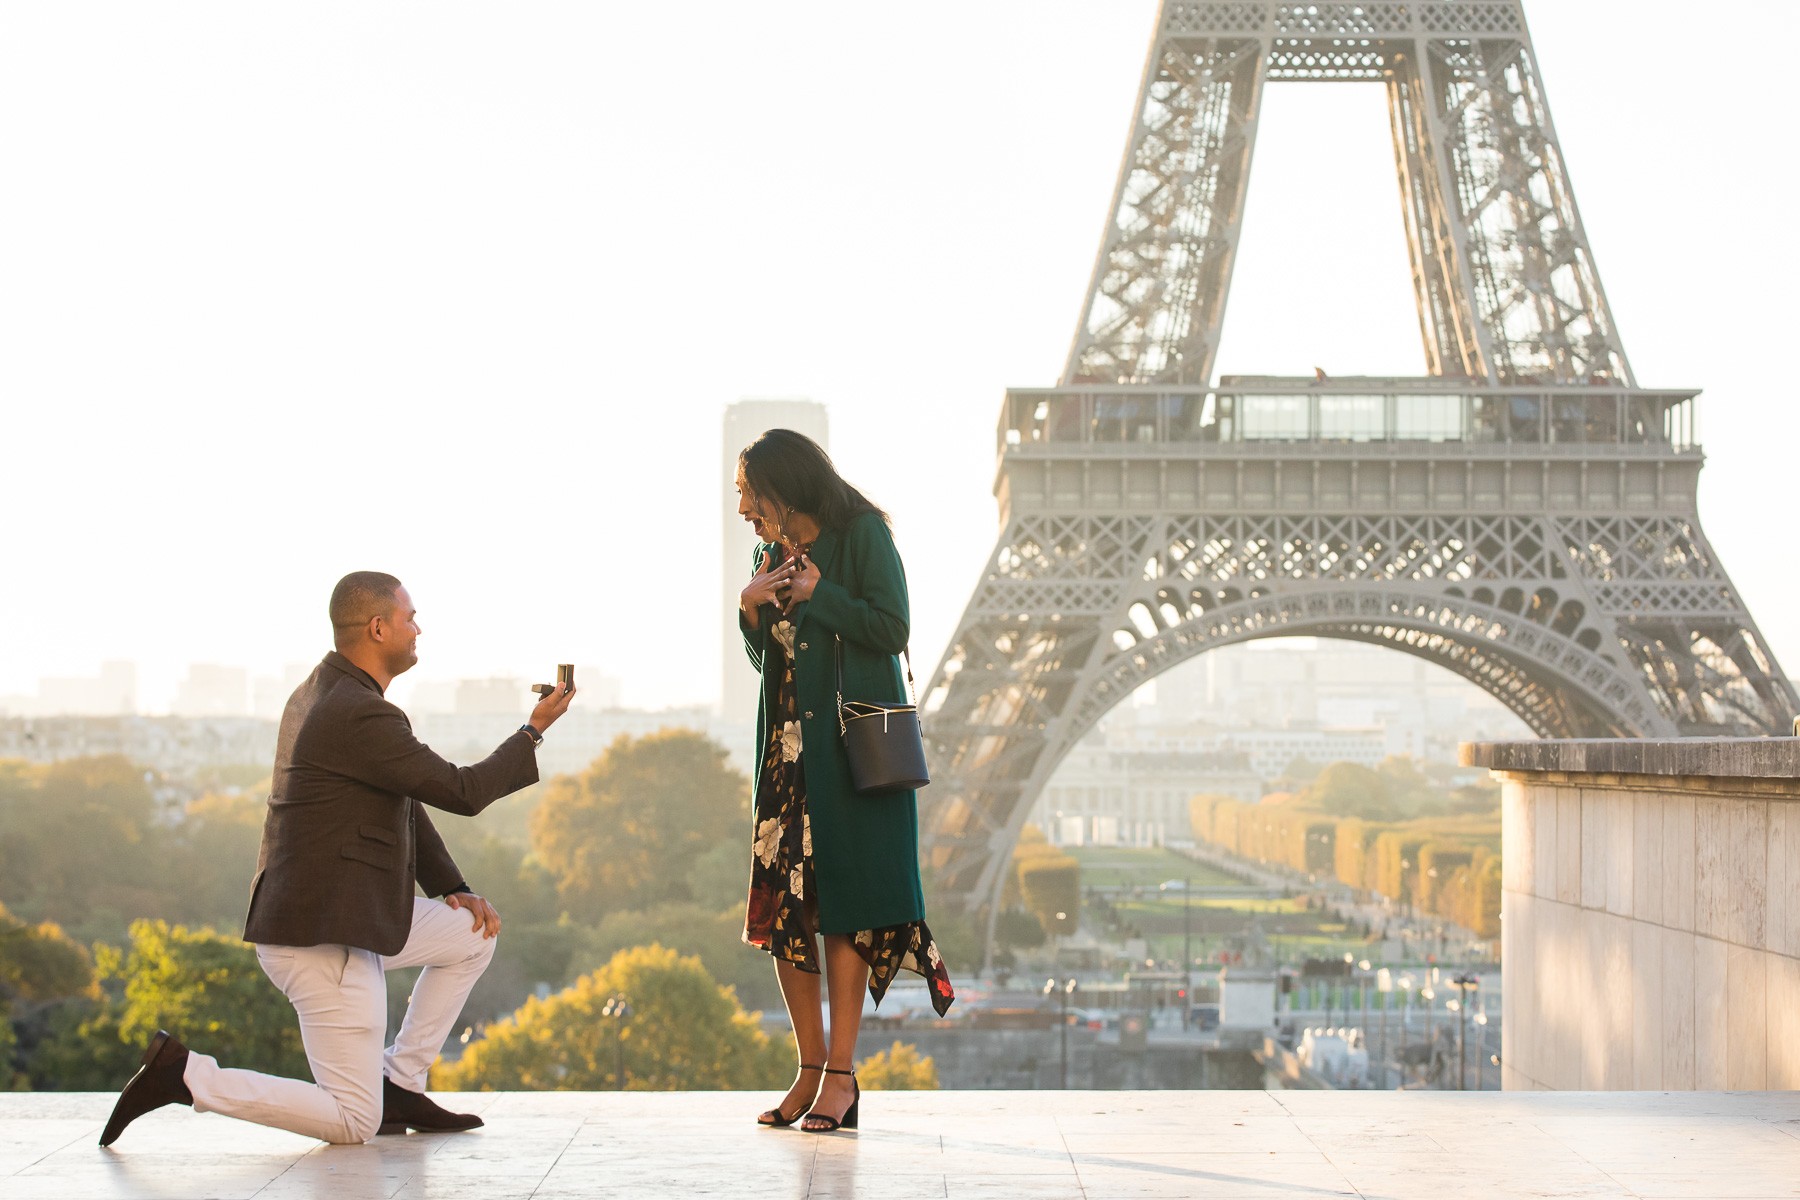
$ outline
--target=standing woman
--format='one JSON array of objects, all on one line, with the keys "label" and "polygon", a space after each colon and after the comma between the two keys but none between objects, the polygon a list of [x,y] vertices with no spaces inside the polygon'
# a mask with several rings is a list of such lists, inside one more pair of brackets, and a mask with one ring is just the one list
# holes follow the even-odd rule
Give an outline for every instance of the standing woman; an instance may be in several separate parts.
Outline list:
[{"label": "standing woman", "polygon": [[[821,1132],[857,1126],[859,1093],[852,1064],[866,987],[877,1004],[901,968],[925,975],[939,1016],[954,1000],[948,975],[926,924],[918,865],[916,794],[911,790],[873,795],[855,793],[838,722],[835,654],[841,652],[844,695],[901,702],[906,693],[898,658],[909,642],[909,610],[904,572],[883,512],[841,478],[821,447],[797,432],[773,428],[741,452],[738,470],[739,512],[759,537],[752,578],[740,597],[740,625],[752,664],[761,672],[754,841],[745,940],[771,953],[800,1054],[798,1078],[780,1103],[757,1118],[762,1125],[787,1126],[804,1117],[803,1130]],[[831,1013],[829,1046],[821,1013],[819,934]]]}]

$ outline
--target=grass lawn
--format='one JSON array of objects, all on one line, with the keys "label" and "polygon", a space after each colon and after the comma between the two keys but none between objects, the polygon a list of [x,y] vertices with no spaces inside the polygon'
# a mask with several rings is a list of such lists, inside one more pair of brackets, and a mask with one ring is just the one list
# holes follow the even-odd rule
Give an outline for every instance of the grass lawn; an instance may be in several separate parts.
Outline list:
[{"label": "grass lawn", "polygon": [[1082,884],[1096,886],[1138,886],[1155,887],[1168,880],[1186,879],[1196,888],[1244,886],[1242,880],[1168,850],[1159,848],[1142,849],[1099,847],[1065,848],[1080,863]]},{"label": "grass lawn", "polygon": [[[1346,951],[1360,953],[1364,942],[1328,914],[1308,911],[1300,898],[1208,896],[1202,888],[1243,888],[1243,880],[1165,849],[1084,847],[1064,849],[1080,862],[1082,886],[1144,888],[1137,896],[1116,896],[1108,902],[1095,897],[1084,920],[1099,917],[1094,905],[1110,909],[1110,920],[1100,916],[1099,930],[1116,935],[1128,931],[1147,939],[1150,954],[1159,959],[1180,959],[1184,926],[1191,931],[1191,949],[1202,961],[1229,947],[1254,924],[1271,943],[1280,961],[1295,962],[1311,957],[1336,958]],[[1161,882],[1185,878],[1196,891],[1187,899],[1191,907],[1185,915],[1182,891],[1158,891]]]}]

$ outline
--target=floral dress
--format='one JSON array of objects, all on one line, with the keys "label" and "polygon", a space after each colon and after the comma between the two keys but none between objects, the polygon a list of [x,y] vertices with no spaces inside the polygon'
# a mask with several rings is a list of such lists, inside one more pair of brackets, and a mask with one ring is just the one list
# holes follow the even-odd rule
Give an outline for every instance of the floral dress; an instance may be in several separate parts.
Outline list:
[{"label": "floral dress", "polygon": [[[817,906],[811,834],[801,757],[803,751],[794,668],[795,627],[782,618],[773,625],[764,676],[776,680],[771,699],[768,743],[764,748],[755,795],[755,827],[749,898],[744,940],[809,973],[820,974],[816,940]],[[941,1017],[955,1000],[952,985],[927,925],[922,920],[856,932],[852,942],[870,969],[869,990],[877,1006],[901,968],[926,977],[934,1009]]]}]

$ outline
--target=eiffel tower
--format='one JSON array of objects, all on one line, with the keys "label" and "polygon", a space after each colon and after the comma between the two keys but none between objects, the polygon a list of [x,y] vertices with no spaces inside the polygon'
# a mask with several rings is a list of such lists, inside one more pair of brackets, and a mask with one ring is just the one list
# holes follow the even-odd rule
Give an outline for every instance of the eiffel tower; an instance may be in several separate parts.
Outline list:
[{"label": "eiffel tower", "polygon": [[[999,543],[924,698],[935,783],[923,794],[923,858],[942,889],[973,907],[989,906],[1025,816],[1064,754],[1108,710],[1161,671],[1217,647],[1264,637],[1303,635],[1373,642],[1427,659],[1488,690],[1543,737],[1652,737],[1787,733],[1799,703],[1699,525],[1693,391],[1638,387],[1606,301],[1556,138],[1520,0],[1367,0],[1361,3],[1163,0],[1101,249],[1060,386],[1009,390],[998,427]],[[1212,378],[1265,83],[1384,82],[1428,376],[1418,378]]]}]

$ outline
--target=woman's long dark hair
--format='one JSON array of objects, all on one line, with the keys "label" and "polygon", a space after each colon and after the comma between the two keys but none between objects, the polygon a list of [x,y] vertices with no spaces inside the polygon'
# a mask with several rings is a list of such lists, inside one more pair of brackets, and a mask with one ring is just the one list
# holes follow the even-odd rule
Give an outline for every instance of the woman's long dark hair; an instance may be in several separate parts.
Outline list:
[{"label": "woman's long dark hair", "polygon": [[890,517],[840,476],[827,453],[815,441],[795,431],[779,428],[767,430],[741,452],[739,458],[746,484],[755,495],[771,500],[785,509],[814,516],[822,529],[840,530],[865,513],[875,513],[888,522]]}]

